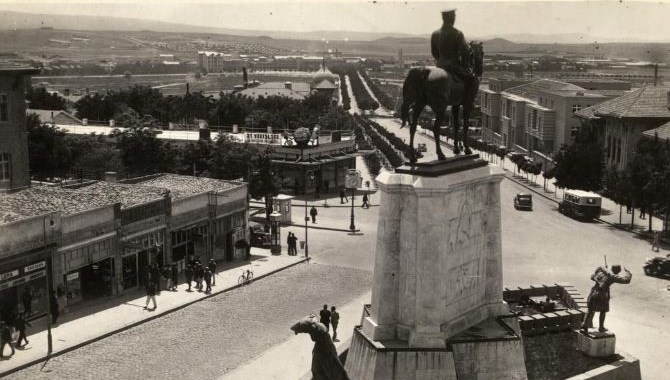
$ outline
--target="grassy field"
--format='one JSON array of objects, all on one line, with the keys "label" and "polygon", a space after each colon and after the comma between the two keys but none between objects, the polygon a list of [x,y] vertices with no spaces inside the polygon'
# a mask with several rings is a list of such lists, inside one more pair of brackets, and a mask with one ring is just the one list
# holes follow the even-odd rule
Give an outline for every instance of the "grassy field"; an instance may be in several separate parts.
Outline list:
[{"label": "grassy field", "polygon": [[[232,90],[235,85],[242,84],[242,73],[223,73],[221,74],[209,74],[197,80],[193,74],[167,74],[145,75],[134,75],[127,79],[122,75],[100,76],[37,76],[32,78],[32,86],[46,85],[49,89],[61,91],[68,88],[71,92],[78,91],[84,93],[86,88],[91,92],[104,92],[108,90],[120,90],[137,85],[149,86],[160,89],[164,95],[180,95],[185,93],[187,82],[192,93],[201,91],[208,94],[213,94],[222,91]],[[285,73],[260,73],[252,72],[248,75],[249,80],[257,80],[261,82],[307,82],[311,80],[312,73],[303,72]]]}]

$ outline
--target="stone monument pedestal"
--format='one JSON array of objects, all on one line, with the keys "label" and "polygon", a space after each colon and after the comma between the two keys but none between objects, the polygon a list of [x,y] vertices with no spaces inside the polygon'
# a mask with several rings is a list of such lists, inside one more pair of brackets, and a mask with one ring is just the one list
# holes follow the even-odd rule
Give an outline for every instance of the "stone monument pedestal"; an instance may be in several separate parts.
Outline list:
[{"label": "stone monument pedestal", "polygon": [[476,325],[510,314],[502,298],[502,275],[500,185],[504,175],[501,169],[473,154],[400,167],[394,173],[386,172],[376,177],[381,199],[370,312],[364,316],[360,327],[355,330],[346,365],[350,377],[356,380],[489,378],[494,379],[526,379],[521,338],[509,328],[495,327],[490,331],[512,331],[513,336],[504,336],[504,343],[498,344],[501,334],[495,333],[494,337],[473,335],[465,342],[456,338]]},{"label": "stone monument pedestal", "polygon": [[587,332],[577,331],[577,349],[590,357],[608,357],[615,354],[616,339],[614,334],[608,331],[602,332],[597,332],[591,331]]}]

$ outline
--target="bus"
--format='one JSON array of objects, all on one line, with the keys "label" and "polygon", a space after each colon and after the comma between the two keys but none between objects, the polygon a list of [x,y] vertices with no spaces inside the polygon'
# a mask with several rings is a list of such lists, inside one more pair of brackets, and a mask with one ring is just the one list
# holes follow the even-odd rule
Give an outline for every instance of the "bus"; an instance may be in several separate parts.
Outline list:
[{"label": "bus", "polygon": [[602,199],[600,195],[590,192],[578,190],[566,190],[563,199],[559,204],[558,211],[563,214],[574,218],[585,219],[590,219],[599,218],[601,214],[601,203]]}]

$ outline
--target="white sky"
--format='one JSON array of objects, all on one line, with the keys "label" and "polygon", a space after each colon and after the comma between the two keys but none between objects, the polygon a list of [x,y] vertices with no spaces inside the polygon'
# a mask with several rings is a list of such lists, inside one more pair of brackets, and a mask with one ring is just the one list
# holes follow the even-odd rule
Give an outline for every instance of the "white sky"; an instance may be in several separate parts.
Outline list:
[{"label": "white sky", "polygon": [[0,9],[36,13],[100,15],[148,19],[196,25],[242,29],[300,31],[331,30],[344,30],[373,32],[399,32],[413,34],[427,34],[440,25],[439,11],[446,7],[457,7],[457,26],[471,36],[488,36],[530,33],[535,34],[576,33],[608,39],[636,39],[670,41],[670,0],[652,1],[635,0],[581,1],[427,1],[301,0],[195,0],[191,1],[161,0],[114,1],[110,0],[40,0],[0,0]]}]

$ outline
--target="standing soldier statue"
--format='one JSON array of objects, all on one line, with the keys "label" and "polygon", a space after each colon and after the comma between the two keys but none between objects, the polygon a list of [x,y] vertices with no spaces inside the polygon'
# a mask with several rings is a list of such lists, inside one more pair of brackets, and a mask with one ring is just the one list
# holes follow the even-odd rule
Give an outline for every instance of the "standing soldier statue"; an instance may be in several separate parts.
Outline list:
[{"label": "standing soldier statue", "polygon": [[433,32],[431,38],[431,52],[436,61],[436,66],[459,78],[465,82],[467,91],[470,91],[475,82],[475,77],[470,66],[470,51],[463,33],[454,27],[456,16],[454,8],[442,11],[443,24],[441,28]]},{"label": "standing soldier statue", "polygon": [[613,265],[611,271],[601,266],[597,268],[591,278],[595,283],[590,292],[587,301],[588,312],[581,330],[585,333],[589,332],[587,328],[592,327],[592,323],[595,312],[599,312],[599,332],[603,332],[607,331],[604,325],[606,314],[609,310],[610,292],[610,286],[615,283],[626,284],[630,283],[632,277],[631,272],[624,268],[625,274],[619,275],[621,269],[621,265]]}]

